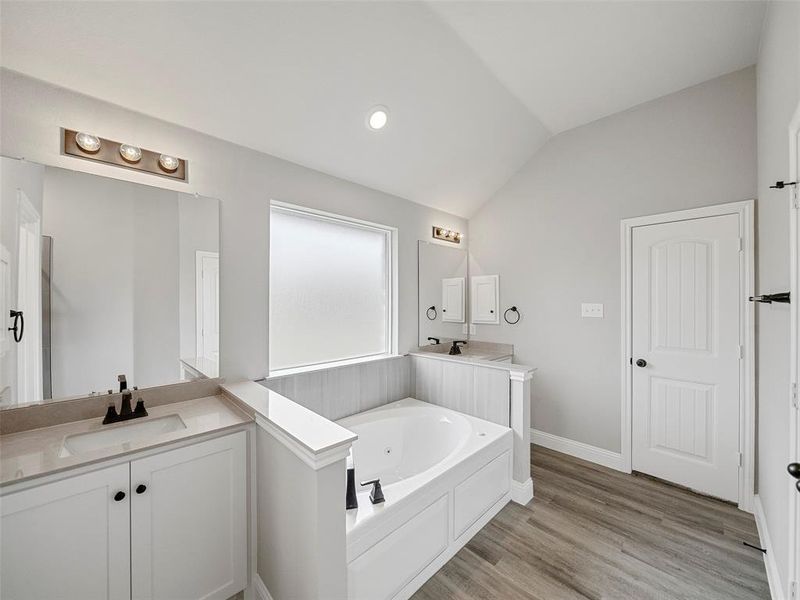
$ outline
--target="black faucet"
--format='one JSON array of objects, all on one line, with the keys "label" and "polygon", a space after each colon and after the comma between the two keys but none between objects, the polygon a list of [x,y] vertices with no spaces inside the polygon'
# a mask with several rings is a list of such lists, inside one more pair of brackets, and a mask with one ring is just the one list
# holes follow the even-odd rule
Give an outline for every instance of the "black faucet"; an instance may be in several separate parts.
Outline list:
[{"label": "black faucet", "polygon": [[376,504],[383,503],[385,500],[380,483],[380,478],[375,479],[361,482],[361,486],[373,485],[373,487],[370,493],[369,497],[372,504]]},{"label": "black faucet", "polygon": [[[144,400],[140,397],[137,401],[135,409],[131,409],[132,392],[125,388],[122,392],[122,398],[120,412],[117,413],[116,408],[113,402],[108,406],[106,414],[101,424],[109,424],[147,416],[149,415],[144,405]],[[137,391],[136,386],[133,391]]]},{"label": "black faucet", "polygon": [[460,350],[459,344],[467,344],[467,341],[458,340],[454,340],[451,347],[449,351],[449,355],[460,355],[461,353],[461,348]]},{"label": "black faucet", "polygon": [[125,374],[119,374],[118,377],[119,387],[119,391],[120,393],[124,392],[127,388],[127,383]]},{"label": "black faucet", "polygon": [[440,344],[440,339],[438,338],[432,337],[428,337],[427,340],[430,341],[431,341],[436,345]]}]

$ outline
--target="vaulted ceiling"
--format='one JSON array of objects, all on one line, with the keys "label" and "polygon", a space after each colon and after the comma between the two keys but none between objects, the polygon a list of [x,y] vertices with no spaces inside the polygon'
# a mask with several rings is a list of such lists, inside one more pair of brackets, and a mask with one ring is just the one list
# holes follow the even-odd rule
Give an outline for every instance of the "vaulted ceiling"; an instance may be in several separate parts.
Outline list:
[{"label": "vaulted ceiling", "polygon": [[[0,62],[7,68],[362,184],[463,216],[470,216],[554,134],[754,63],[764,9],[763,2],[234,2],[3,2],[0,8]],[[378,104],[389,108],[389,124],[377,133],[364,125],[368,110]]]}]

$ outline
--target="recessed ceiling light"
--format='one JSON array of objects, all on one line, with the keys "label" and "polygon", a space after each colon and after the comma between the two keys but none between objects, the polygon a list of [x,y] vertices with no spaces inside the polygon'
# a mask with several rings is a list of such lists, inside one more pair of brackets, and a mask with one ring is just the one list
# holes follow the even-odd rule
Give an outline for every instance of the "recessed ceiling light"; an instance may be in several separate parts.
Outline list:
[{"label": "recessed ceiling light", "polygon": [[92,153],[96,152],[100,149],[101,145],[100,139],[96,136],[83,132],[78,132],[75,137],[75,141],[80,148],[86,152]]},{"label": "recessed ceiling light", "polygon": [[385,127],[388,121],[388,109],[383,106],[376,106],[371,109],[368,114],[367,123],[368,126],[371,130],[376,131]]}]

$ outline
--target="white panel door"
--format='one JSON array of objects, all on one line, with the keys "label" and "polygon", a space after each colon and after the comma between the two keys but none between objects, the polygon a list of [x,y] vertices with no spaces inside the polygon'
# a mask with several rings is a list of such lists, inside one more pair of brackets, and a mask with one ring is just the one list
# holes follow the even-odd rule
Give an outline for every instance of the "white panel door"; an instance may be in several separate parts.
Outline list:
[{"label": "white panel door", "polygon": [[[62,600],[130,600],[130,580],[129,467],[127,463],[0,497],[1,530],[0,541],[0,596],[5,600],[57,599]],[[114,500],[117,493],[125,494],[120,500]]]},{"label": "white panel door", "polygon": [[738,214],[637,227],[633,231],[632,315],[633,381],[632,405],[633,415],[632,463],[633,469],[730,501],[738,501],[739,491],[740,349],[740,247]]},{"label": "white panel door", "polygon": [[464,322],[465,318],[465,278],[446,278],[442,280],[442,321],[447,322]]},{"label": "white panel door", "polygon": [[486,276],[475,276],[471,277],[471,305],[472,309],[471,322],[476,323],[495,324],[499,323],[499,277],[496,275],[488,275]]},{"label": "white panel door", "polygon": [[246,489],[246,432],[239,432],[234,434],[152,456],[131,462],[131,578],[133,599],[176,600],[225,600],[246,587],[247,568]]},{"label": "white panel door", "polygon": [[197,302],[197,356],[218,361],[219,355],[219,253],[197,251],[196,256]]}]

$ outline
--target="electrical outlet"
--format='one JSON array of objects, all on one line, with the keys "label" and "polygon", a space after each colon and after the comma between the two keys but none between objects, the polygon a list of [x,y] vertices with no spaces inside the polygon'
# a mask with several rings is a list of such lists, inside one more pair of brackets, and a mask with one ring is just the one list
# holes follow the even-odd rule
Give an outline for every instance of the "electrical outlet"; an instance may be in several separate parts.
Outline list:
[{"label": "electrical outlet", "polygon": [[604,314],[604,305],[601,303],[581,303],[581,318],[603,318]]}]

